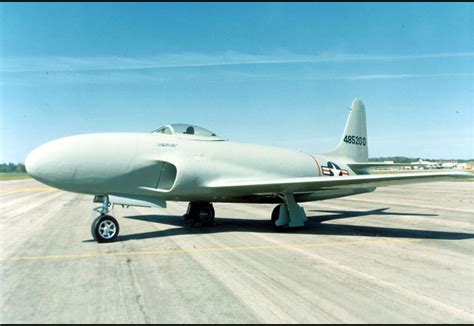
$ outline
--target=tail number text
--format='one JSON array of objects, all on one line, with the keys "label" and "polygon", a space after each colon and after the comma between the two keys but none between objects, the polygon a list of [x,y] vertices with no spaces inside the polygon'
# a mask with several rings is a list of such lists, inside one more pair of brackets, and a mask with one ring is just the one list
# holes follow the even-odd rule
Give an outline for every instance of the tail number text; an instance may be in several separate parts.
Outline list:
[{"label": "tail number text", "polygon": [[353,144],[357,145],[366,146],[366,138],[364,137],[355,136],[351,135],[345,135],[343,141],[348,144]]}]

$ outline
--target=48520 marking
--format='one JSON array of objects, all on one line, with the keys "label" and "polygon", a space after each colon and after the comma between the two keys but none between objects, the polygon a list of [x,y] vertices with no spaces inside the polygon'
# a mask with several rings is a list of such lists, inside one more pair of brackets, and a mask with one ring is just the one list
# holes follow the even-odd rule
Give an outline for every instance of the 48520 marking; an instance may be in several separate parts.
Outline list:
[{"label": "48520 marking", "polygon": [[366,146],[366,138],[352,135],[345,135],[345,136],[343,140],[345,143],[358,145],[365,146]]}]

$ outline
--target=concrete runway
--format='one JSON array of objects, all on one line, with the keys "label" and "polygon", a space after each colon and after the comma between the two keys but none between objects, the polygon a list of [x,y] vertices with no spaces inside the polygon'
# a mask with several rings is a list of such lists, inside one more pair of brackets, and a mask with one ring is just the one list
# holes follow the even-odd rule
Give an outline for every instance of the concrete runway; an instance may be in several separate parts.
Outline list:
[{"label": "concrete runway", "polygon": [[370,194],[304,204],[309,220],[306,228],[285,233],[273,233],[269,220],[273,205],[216,204],[216,225],[211,227],[194,227],[181,219],[188,203],[169,203],[168,209],[116,207],[110,214],[118,218],[121,230],[118,242],[98,245],[90,236],[90,224],[96,216],[92,197],[55,190],[31,180],[0,182],[0,262],[1,268],[0,323],[320,323],[474,323],[474,182],[446,182],[381,188]]}]

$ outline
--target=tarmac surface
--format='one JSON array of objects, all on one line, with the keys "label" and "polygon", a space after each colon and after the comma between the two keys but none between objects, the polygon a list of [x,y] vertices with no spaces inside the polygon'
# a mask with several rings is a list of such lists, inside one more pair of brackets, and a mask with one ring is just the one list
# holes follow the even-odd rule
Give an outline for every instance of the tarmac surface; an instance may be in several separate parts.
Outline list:
[{"label": "tarmac surface", "polygon": [[115,207],[111,214],[119,220],[121,230],[118,242],[100,245],[92,240],[89,226],[97,215],[92,197],[55,190],[32,180],[0,182],[0,323],[322,323],[474,323],[474,182],[446,182],[379,188],[374,193],[304,204],[309,220],[305,228],[284,233],[274,233],[269,221],[273,205],[215,204],[216,226],[196,227],[181,219],[188,204],[170,202],[167,209]]}]

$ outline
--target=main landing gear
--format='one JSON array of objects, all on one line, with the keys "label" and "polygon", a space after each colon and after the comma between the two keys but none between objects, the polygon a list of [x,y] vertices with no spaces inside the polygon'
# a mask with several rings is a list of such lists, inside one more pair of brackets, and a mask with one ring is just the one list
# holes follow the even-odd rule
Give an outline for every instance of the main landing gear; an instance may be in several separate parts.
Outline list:
[{"label": "main landing gear", "polygon": [[109,213],[110,203],[106,194],[103,200],[103,204],[100,213],[101,213],[93,222],[91,226],[91,232],[94,239],[99,243],[112,242],[116,240],[118,236],[119,232],[119,224],[116,219],[108,214]]},{"label": "main landing gear", "polygon": [[283,231],[289,228],[298,227],[303,227],[307,219],[306,215],[303,208],[297,204],[294,198],[293,194],[285,194],[281,196],[284,202],[285,203],[277,205],[272,212],[271,221],[275,231]]},{"label": "main landing gear", "polygon": [[[282,231],[292,227],[303,227],[307,219],[303,208],[297,204],[292,194],[285,194],[281,196],[285,203],[277,205],[272,212],[271,221],[276,231]],[[99,215],[94,221],[91,226],[91,232],[94,239],[99,243],[112,242],[117,239],[120,230],[118,221],[113,217],[108,215],[110,206],[108,196],[103,196],[103,204]],[[214,224],[215,212],[212,204],[207,202],[190,202],[186,214],[182,216],[187,220],[192,220],[196,223],[207,226]]]},{"label": "main landing gear", "polygon": [[190,219],[197,223],[204,225],[212,225],[214,222],[215,212],[213,207],[211,203],[203,202],[190,202],[188,206],[187,212],[183,216],[186,220]]}]

